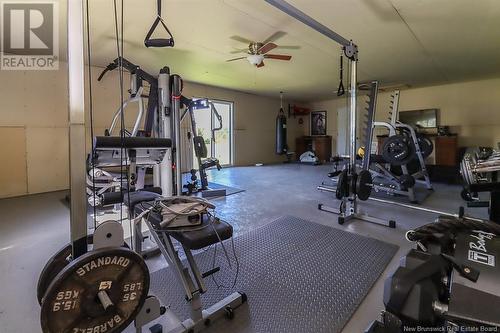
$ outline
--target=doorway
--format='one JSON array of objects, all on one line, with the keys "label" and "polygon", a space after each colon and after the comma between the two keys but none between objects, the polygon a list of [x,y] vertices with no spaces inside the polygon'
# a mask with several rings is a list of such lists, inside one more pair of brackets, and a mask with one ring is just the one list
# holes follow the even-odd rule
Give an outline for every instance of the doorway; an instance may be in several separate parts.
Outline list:
[{"label": "doorway", "polygon": [[[217,158],[222,166],[230,166],[234,164],[233,155],[234,150],[233,129],[233,102],[218,100],[210,100],[222,118],[222,127],[218,130],[215,131],[215,141],[212,140],[212,130],[217,129],[220,125],[218,119],[211,113],[209,108],[203,109],[195,109],[194,114],[196,121],[198,134],[204,137],[209,156]],[[196,157],[194,159],[195,168],[198,168]]]}]

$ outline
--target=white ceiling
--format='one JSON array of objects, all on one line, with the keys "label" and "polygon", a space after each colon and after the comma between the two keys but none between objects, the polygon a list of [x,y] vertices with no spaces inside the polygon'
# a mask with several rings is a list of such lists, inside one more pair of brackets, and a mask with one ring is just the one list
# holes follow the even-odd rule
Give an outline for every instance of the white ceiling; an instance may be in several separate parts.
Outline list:
[{"label": "white ceiling", "polygon": [[[163,0],[163,16],[175,38],[175,48],[148,49],[143,46],[143,39],[155,17],[156,0],[125,0],[124,56],[152,73],[167,65],[186,80],[260,94],[277,96],[280,90],[299,100],[324,99],[332,96],[338,85],[338,65],[340,49],[337,44],[261,0]],[[290,3],[346,38],[355,40],[359,47],[359,81],[378,79],[385,85],[402,84],[415,86],[495,76],[500,76],[500,1],[495,0],[289,0]],[[112,0],[90,0],[93,63],[103,67],[116,57]],[[299,50],[277,50],[270,52],[288,54],[294,56],[290,62],[268,60],[265,67],[258,69],[252,66],[245,60],[228,63],[224,60],[238,56],[229,53],[235,48],[245,48],[245,44],[230,39],[233,34],[260,41],[277,31],[284,31],[288,34],[277,41],[277,45],[302,45]]]}]

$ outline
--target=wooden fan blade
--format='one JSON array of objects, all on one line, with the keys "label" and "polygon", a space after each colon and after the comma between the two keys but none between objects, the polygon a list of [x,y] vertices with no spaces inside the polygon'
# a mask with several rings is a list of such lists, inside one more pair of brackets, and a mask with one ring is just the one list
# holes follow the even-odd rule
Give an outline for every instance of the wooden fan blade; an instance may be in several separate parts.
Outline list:
[{"label": "wooden fan blade", "polygon": [[265,54],[273,49],[277,47],[277,45],[273,43],[268,43],[264,45],[259,49],[258,48],[258,53],[261,54]]},{"label": "wooden fan blade", "polygon": [[234,39],[233,40],[247,44],[250,44],[254,42],[246,38],[240,36],[234,35],[230,37],[230,39]]},{"label": "wooden fan blade", "polygon": [[277,49],[301,49],[301,46],[295,45],[279,45],[278,44]]},{"label": "wooden fan blade", "polygon": [[264,62],[262,61],[259,65],[255,66],[258,68],[265,66]]},{"label": "wooden fan blade", "polygon": [[285,55],[267,54],[263,57],[270,59],[282,60],[289,61],[292,57],[293,56]]},{"label": "wooden fan blade", "polygon": [[239,60],[247,58],[245,57],[237,57],[239,58],[235,58],[227,60],[225,61],[228,62]]},{"label": "wooden fan blade", "polygon": [[232,51],[231,50],[230,54],[245,53],[249,52],[248,51],[248,49],[236,49]]},{"label": "wooden fan blade", "polygon": [[286,35],[288,33],[281,31],[277,31],[262,42],[263,44],[267,44],[268,43],[273,42]]}]

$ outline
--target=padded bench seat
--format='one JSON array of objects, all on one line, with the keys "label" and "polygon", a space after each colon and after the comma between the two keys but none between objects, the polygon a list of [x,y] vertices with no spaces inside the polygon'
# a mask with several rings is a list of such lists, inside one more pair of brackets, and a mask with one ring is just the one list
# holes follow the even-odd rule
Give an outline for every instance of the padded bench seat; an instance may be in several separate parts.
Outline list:
[{"label": "padded bench seat", "polygon": [[120,192],[115,192],[105,193],[102,195],[103,205],[115,204],[122,203],[130,207],[128,207],[130,211],[134,211],[136,205],[142,202],[154,201],[156,198],[160,197],[161,189],[156,187],[151,187],[128,193],[126,191]]},{"label": "padded bench seat", "polygon": [[[226,222],[219,220],[219,223],[213,223],[213,227],[208,224],[211,222],[208,216],[204,214],[204,220],[201,225],[192,227],[194,231],[185,231],[190,227],[180,227],[181,231],[175,231],[175,227],[165,230],[168,234],[179,242],[185,247],[191,250],[198,250],[217,243],[221,240],[229,239],[233,233],[233,227]],[[151,211],[151,213],[145,215],[149,220],[154,226],[158,226],[162,219],[159,213]],[[153,202],[136,203],[134,213],[138,215],[155,203]]]}]

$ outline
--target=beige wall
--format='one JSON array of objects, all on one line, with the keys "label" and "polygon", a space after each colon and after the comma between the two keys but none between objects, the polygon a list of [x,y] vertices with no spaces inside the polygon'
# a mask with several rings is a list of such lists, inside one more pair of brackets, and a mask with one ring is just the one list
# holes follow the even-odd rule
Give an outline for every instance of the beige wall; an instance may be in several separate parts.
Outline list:
[{"label": "beige wall", "polygon": [[[0,197],[4,197],[66,189],[68,185],[68,178],[67,75],[67,65],[61,62],[59,71],[0,71],[0,139],[3,143],[0,147],[1,160],[0,167]],[[440,124],[451,126],[459,135],[461,146],[482,145],[495,145],[500,139],[500,79],[477,81],[403,90],[400,99],[400,110],[408,110],[426,108],[440,108]],[[186,82],[183,95],[190,97],[206,97],[234,102],[234,115],[235,165],[251,165],[257,163],[274,163],[283,161],[285,157],[275,155],[275,119],[279,106],[279,99],[259,96],[225,89]],[[116,71],[108,74],[102,82],[95,81],[101,69],[93,68],[95,134],[101,134],[108,127],[119,102],[118,75]],[[337,129],[337,111],[346,107],[345,98],[311,102],[312,110],[328,110],[327,132],[333,137],[333,149],[336,153]],[[288,143],[291,150],[295,150],[295,137],[309,134],[309,117],[302,117],[304,123],[299,125],[299,117],[288,118]],[[377,119],[381,120],[387,118],[390,93],[379,93]],[[129,111],[126,124],[131,125],[134,113]],[[129,80],[126,75],[124,89],[128,89]],[[90,134],[86,144],[90,148]]]},{"label": "beige wall", "polygon": [[5,197],[67,188],[68,170],[67,152],[68,148],[67,129],[67,84],[65,70],[55,71],[0,71],[0,137],[2,141],[0,145],[0,154],[2,162],[0,166],[0,197]]},{"label": "beige wall", "polygon": [[[252,165],[256,163],[274,163],[284,161],[285,157],[275,155],[275,119],[280,107],[280,103],[279,98],[273,98],[265,97],[203,85],[187,82],[183,94],[188,97],[205,97],[230,101],[234,101],[234,128],[235,154],[234,159],[235,165]],[[288,129],[288,144],[291,150],[295,150],[295,137],[299,135],[303,135],[303,125],[298,125],[298,119],[290,118],[287,123]],[[286,100],[284,103],[286,110]]]},{"label": "beige wall", "polygon": [[[59,190],[68,188],[69,167],[68,158],[68,130],[67,65],[61,62],[59,71],[0,71],[0,141],[0,154],[2,161],[0,165],[0,198],[28,194]],[[248,165],[258,163],[272,163],[282,161],[284,157],[275,155],[275,119],[279,106],[279,99],[259,96],[235,91],[185,82],[184,96],[206,97],[234,102],[234,122],[235,156],[234,160],[236,165]],[[93,68],[94,128],[96,135],[102,134],[109,125],[120,101],[117,71],[111,72],[100,82],[95,81],[102,68]],[[293,150],[296,132],[302,135],[301,126],[292,118],[289,122],[289,145]],[[131,126],[135,113],[131,108],[126,117],[127,126]],[[90,127],[88,130],[87,151],[90,147]],[[126,74],[124,90],[128,89],[129,79]],[[89,115],[87,111],[87,125],[89,122]]]},{"label": "beige wall", "polygon": [[[465,82],[401,90],[400,99],[400,111],[430,108],[440,108],[440,124],[451,126],[451,130],[459,135],[459,146],[475,146],[479,145],[494,146],[500,141],[500,78],[494,79]],[[340,98],[331,100],[311,102],[314,110],[328,110],[328,119],[327,132],[335,138],[337,134],[337,112],[346,108],[346,98]],[[385,92],[378,95],[376,119],[385,122],[389,116],[389,104],[391,92]],[[359,106],[364,106],[365,97],[361,96],[358,100]],[[334,153],[336,151],[334,143]]]}]

